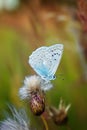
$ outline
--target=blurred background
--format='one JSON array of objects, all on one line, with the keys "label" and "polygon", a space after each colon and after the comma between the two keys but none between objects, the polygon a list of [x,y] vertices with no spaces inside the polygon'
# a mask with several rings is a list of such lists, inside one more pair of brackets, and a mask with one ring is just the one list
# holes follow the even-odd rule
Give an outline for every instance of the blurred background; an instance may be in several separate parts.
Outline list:
[{"label": "blurred background", "polygon": [[[31,75],[35,73],[29,65],[28,60],[29,55],[37,48],[45,45],[49,46],[58,43],[64,44],[64,50],[62,59],[58,69],[56,73],[56,80],[52,81],[54,88],[46,93],[46,104],[53,106],[58,107],[59,102],[61,97],[62,97],[66,104],[71,103],[71,107],[68,114],[69,118],[69,124],[72,130],[87,130],[87,8],[87,0],[0,0],[0,120],[4,119],[3,111],[8,109],[7,104],[12,104],[19,108],[25,106],[29,111],[29,115],[31,123],[37,130],[41,130],[44,129],[43,123],[39,117],[35,117],[29,110],[29,106],[25,105],[25,103],[21,101],[18,94],[19,88],[23,85],[23,81],[26,76]],[[67,129],[63,126],[60,127],[55,125],[51,120],[47,120],[48,124],[50,130],[65,130]],[[40,125],[37,124],[42,124]]]}]

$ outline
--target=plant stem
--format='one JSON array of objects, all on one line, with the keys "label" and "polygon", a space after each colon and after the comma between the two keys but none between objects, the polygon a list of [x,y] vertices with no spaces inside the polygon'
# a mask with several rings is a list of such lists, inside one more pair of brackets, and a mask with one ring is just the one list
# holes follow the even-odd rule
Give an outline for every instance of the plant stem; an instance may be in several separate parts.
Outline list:
[{"label": "plant stem", "polygon": [[48,125],[43,115],[41,115],[41,118],[45,127],[45,130],[48,130]]}]

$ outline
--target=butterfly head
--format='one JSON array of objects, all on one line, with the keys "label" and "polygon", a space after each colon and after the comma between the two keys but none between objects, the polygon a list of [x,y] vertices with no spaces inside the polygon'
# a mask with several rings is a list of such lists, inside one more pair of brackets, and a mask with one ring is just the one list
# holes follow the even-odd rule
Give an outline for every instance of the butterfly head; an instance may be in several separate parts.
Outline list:
[{"label": "butterfly head", "polygon": [[56,76],[54,75],[50,75],[52,76],[48,76],[44,77],[46,76],[40,78],[44,79],[46,81],[48,81],[56,79]]}]

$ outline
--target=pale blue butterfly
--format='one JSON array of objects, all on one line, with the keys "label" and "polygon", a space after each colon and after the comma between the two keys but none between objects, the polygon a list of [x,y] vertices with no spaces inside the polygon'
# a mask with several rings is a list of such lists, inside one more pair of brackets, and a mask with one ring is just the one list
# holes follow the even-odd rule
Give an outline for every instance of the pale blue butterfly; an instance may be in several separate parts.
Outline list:
[{"label": "pale blue butterfly", "polygon": [[37,49],[29,56],[29,63],[31,66],[40,77],[41,75],[41,78],[47,81],[55,79],[55,73],[58,67],[62,56],[63,50],[63,44],[55,44],[53,45],[48,47],[44,46]]}]

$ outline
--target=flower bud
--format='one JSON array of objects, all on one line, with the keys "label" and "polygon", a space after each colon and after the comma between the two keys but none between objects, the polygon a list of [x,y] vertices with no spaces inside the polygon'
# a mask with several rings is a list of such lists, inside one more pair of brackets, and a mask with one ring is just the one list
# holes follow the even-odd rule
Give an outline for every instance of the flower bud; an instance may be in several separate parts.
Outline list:
[{"label": "flower bud", "polygon": [[49,114],[50,116],[53,120],[56,125],[65,125],[68,121],[68,111],[71,105],[70,103],[68,106],[65,106],[64,102],[62,101],[64,100],[60,100],[59,107],[58,109],[54,107],[49,107]]}]

